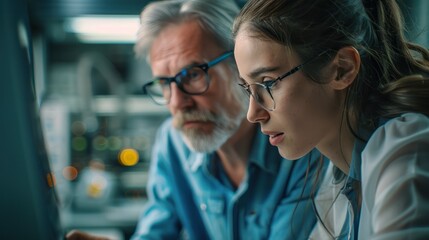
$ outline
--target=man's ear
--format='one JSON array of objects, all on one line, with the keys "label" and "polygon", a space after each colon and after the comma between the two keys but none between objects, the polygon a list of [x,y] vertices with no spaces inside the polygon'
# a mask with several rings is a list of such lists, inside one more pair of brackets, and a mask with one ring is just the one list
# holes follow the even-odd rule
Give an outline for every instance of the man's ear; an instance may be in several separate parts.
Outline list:
[{"label": "man's ear", "polygon": [[357,50],[353,47],[344,47],[339,49],[334,59],[335,66],[336,70],[336,76],[334,80],[329,83],[334,89],[338,90],[342,90],[346,88],[351,85],[356,78],[359,72],[361,59],[360,60],[360,55]]}]

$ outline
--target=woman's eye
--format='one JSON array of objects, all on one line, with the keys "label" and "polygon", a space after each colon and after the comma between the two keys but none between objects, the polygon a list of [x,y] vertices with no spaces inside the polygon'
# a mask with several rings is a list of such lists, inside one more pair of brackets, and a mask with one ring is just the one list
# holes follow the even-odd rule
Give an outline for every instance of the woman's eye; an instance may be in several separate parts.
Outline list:
[{"label": "woman's eye", "polygon": [[276,81],[271,78],[270,79],[266,79],[261,83],[264,85],[268,87],[269,87]]},{"label": "woman's eye", "polygon": [[263,83],[268,82],[273,82],[274,80],[274,78],[270,77],[264,77],[261,82]]}]

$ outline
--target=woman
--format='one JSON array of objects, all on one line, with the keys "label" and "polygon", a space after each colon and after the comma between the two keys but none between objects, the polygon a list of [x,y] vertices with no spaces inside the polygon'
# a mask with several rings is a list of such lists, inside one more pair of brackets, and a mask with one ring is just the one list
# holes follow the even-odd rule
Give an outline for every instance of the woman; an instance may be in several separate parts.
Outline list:
[{"label": "woman", "polygon": [[[316,147],[337,167],[331,173],[331,180],[341,184],[340,194],[331,201],[332,209],[322,210],[316,206],[326,236],[338,239],[421,239],[429,237],[429,191],[425,190],[429,185],[429,52],[420,46],[407,42],[404,37],[399,8],[394,0],[365,1],[349,0],[249,0],[234,23],[235,48],[234,52],[241,78],[241,85],[251,97],[247,116],[249,121],[260,124],[263,132],[269,136],[271,144],[277,146],[283,157],[290,159],[297,159]],[[335,218],[341,214],[332,210],[340,199],[346,199],[348,203],[342,221]],[[336,216],[321,216],[327,213],[336,214]]]}]

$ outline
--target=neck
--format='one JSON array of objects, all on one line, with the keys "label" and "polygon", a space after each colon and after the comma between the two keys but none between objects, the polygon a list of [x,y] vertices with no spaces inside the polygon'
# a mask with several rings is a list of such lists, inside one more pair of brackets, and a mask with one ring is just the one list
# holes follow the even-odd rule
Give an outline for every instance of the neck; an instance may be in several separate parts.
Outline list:
[{"label": "neck", "polygon": [[238,187],[244,178],[247,168],[247,163],[252,144],[256,130],[256,126],[245,119],[241,124],[237,132],[232,136],[216,151],[218,155],[222,165],[227,175],[235,187]]},{"label": "neck", "polygon": [[328,136],[326,141],[325,141],[317,147],[321,153],[322,153],[336,166],[343,172],[346,174],[349,174],[350,166],[352,161],[352,157],[353,149],[355,141],[355,137],[347,125],[346,120],[342,120],[341,129],[339,129],[337,124],[337,129],[333,129],[332,134]]}]

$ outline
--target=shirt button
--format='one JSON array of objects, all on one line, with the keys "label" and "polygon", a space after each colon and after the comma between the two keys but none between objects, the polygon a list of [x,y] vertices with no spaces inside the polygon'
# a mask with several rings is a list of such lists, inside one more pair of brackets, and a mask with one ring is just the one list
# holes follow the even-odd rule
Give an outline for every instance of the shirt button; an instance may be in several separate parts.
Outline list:
[{"label": "shirt button", "polygon": [[205,211],[207,209],[207,205],[205,203],[201,203],[200,205],[200,209],[203,211]]}]

